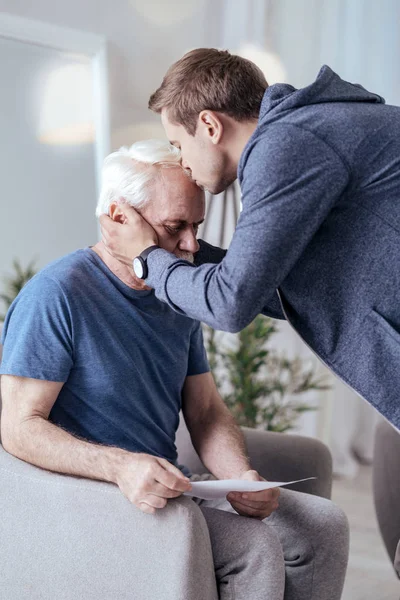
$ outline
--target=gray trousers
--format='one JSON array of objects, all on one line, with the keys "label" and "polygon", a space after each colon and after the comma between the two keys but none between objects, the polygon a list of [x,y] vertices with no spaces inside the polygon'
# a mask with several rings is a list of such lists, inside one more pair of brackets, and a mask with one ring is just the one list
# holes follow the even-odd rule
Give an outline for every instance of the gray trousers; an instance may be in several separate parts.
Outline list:
[{"label": "gray trousers", "polygon": [[281,488],[279,507],[272,515],[263,521],[237,515],[227,501],[208,501],[196,499],[207,523],[210,535],[220,600],[340,600],[348,561],[349,533],[347,518],[342,510],[326,499]]}]

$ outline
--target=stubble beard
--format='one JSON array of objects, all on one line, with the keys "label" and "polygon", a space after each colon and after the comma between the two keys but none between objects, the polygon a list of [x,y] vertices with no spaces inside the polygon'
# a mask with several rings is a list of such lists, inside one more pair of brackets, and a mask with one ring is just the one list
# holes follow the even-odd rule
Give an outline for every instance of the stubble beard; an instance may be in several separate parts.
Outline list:
[{"label": "stubble beard", "polygon": [[225,191],[229,186],[233,184],[237,177],[236,169],[229,173],[227,161],[221,156],[219,161],[214,169],[215,183],[209,187],[208,191],[212,194],[216,195],[221,193]]}]

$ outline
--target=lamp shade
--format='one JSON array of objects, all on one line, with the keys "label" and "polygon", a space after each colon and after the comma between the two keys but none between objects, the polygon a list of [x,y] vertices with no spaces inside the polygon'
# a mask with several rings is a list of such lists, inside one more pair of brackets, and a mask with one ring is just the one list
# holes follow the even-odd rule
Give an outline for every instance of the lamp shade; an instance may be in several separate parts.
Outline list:
[{"label": "lamp shade", "polygon": [[58,68],[50,73],[46,81],[43,99],[41,105],[41,111],[39,123],[39,140],[44,144],[63,145],[85,144],[94,142],[95,132],[93,114],[92,76],[90,64],[75,63]]}]

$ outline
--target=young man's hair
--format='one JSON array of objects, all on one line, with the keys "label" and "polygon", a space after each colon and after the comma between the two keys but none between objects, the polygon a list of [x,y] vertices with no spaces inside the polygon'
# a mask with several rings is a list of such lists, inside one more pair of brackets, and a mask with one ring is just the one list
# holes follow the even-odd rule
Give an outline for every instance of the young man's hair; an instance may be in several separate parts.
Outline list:
[{"label": "young man's hair", "polygon": [[173,123],[184,126],[190,135],[194,135],[196,131],[198,116],[201,111],[206,109],[224,113],[238,121],[244,121],[258,118],[262,99],[268,84],[262,72],[253,62],[236,55],[232,55],[227,51],[208,48],[201,48],[190,51],[170,67],[165,76],[160,87],[151,96],[149,102],[149,108],[158,114],[165,108],[168,113],[168,119]]}]

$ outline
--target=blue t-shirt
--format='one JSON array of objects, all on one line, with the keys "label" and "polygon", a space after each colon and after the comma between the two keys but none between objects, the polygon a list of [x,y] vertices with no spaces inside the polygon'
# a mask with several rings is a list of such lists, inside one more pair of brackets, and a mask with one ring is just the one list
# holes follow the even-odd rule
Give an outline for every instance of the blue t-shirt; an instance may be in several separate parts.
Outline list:
[{"label": "blue t-shirt", "polygon": [[137,291],[130,288],[114,275],[94,251],[86,247],[52,263],[28,282],[10,308],[3,328],[2,341],[4,347],[0,373],[65,383],[50,413],[49,420],[75,435],[94,442],[158,456],[176,464],[175,432],[178,426],[182,387],[187,376],[205,373],[209,370],[200,323],[177,313],[155,297],[153,291]]}]

